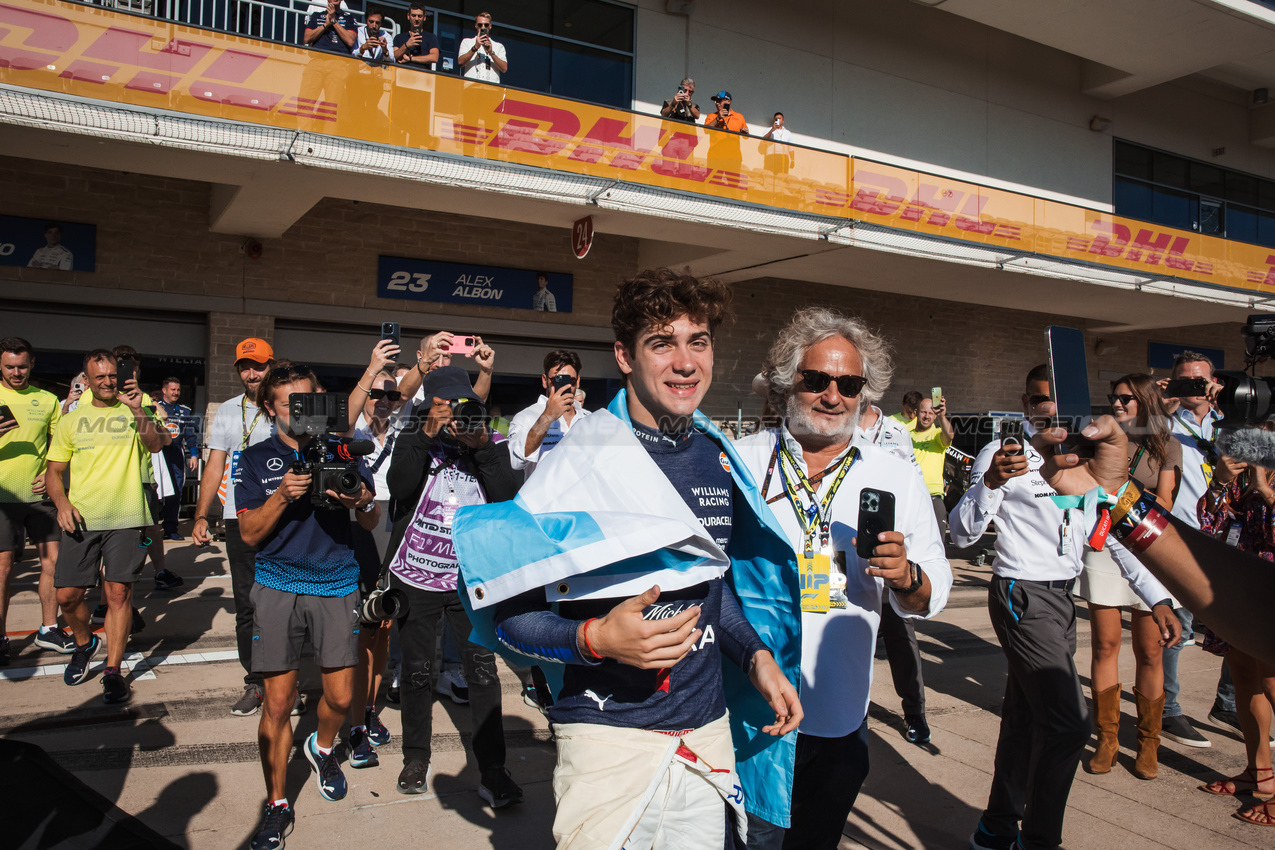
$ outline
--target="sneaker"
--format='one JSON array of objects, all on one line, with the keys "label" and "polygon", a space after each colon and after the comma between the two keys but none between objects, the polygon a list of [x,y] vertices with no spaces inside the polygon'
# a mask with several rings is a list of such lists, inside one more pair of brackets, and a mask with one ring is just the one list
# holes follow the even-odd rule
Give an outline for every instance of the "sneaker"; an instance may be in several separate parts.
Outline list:
[{"label": "sneaker", "polygon": [[432,772],[429,762],[414,759],[406,761],[397,781],[397,788],[400,793],[407,794],[416,794],[425,793],[428,789],[430,777]]},{"label": "sneaker", "polygon": [[514,783],[507,768],[502,766],[484,772],[482,780],[477,790],[479,796],[494,809],[522,802],[523,794],[521,788]]},{"label": "sneaker", "polygon": [[469,703],[468,686],[462,672],[458,670],[444,670],[439,677],[436,688],[439,693],[450,697],[454,703],[463,705]]},{"label": "sneaker", "polygon": [[385,701],[390,704],[397,705],[401,704],[401,693],[399,684],[395,683],[390,685],[387,689],[385,697]]},{"label": "sneaker", "polygon": [[1194,729],[1188,720],[1181,715],[1163,717],[1161,735],[1165,738],[1183,745],[1196,748],[1211,748],[1211,742]]},{"label": "sneaker", "polygon": [[1005,836],[996,835],[987,830],[980,821],[976,829],[969,839],[969,850],[1009,850],[1018,846],[1017,835]]},{"label": "sneaker", "polygon": [[379,719],[378,712],[374,709],[368,709],[365,715],[365,725],[367,736],[372,746],[378,747],[387,744],[391,739],[390,732]]},{"label": "sneaker", "polygon": [[10,654],[11,650],[9,638],[5,637],[0,638],[0,666],[8,666],[10,663]]},{"label": "sneaker", "polygon": [[289,804],[277,805],[267,802],[262,824],[254,835],[251,842],[251,850],[281,850],[285,845],[285,838],[293,831],[294,821],[294,816]]},{"label": "sneaker", "polygon": [[99,604],[94,609],[90,618],[91,625],[96,626],[103,626],[108,608],[107,604]]},{"label": "sneaker", "polygon": [[359,769],[379,766],[379,758],[366,730],[362,728],[352,729],[348,743],[350,750],[349,763],[352,768]]},{"label": "sneaker", "polygon": [[526,684],[522,686],[522,697],[524,704],[531,708],[544,712],[544,707],[540,704],[538,691],[534,684]]},{"label": "sneaker", "polygon": [[246,684],[241,698],[230,708],[230,713],[235,716],[251,716],[257,713],[263,701],[263,691],[261,686],[257,684]]},{"label": "sneaker", "polygon": [[[1215,704],[1207,718],[1210,723],[1217,727],[1227,729],[1243,737],[1243,733],[1239,723],[1237,715],[1235,711],[1228,711],[1219,707]],[[1272,738],[1270,743],[1275,744],[1275,738]]]},{"label": "sneaker", "polygon": [[89,677],[90,662],[102,646],[102,640],[96,635],[92,635],[89,643],[82,646],[76,646],[64,673],[64,682],[68,685],[79,685]]},{"label": "sneaker", "polygon": [[320,794],[326,801],[337,801],[343,799],[347,792],[347,784],[339,763],[336,746],[325,756],[320,753],[317,746],[317,733],[311,733],[303,745],[304,754],[316,773],[316,784]]},{"label": "sneaker", "polygon": [[56,627],[47,631],[42,629],[38,631],[33,642],[36,646],[64,654],[72,654],[75,649],[75,642],[73,637],[63,629]]},{"label": "sneaker", "polygon": [[132,620],[130,632],[131,635],[139,634],[145,629],[146,624],[139,610],[135,606],[132,610]]},{"label": "sneaker", "polygon": [[291,716],[296,717],[303,715],[306,711],[308,706],[308,696],[303,692],[298,691],[294,701],[294,705],[290,713]]},{"label": "sneaker", "polygon": [[165,535],[166,540],[176,541],[180,542],[185,540],[186,538],[179,533],[174,532],[169,534]]},{"label": "sneaker", "polygon": [[108,668],[101,679],[104,691],[104,701],[108,704],[122,703],[128,701],[131,695],[131,686],[124,678],[118,668]]},{"label": "sneaker", "polygon": [[929,743],[931,739],[931,731],[924,714],[904,714],[906,727],[905,738],[908,742],[919,745]]},{"label": "sneaker", "polygon": [[156,573],[154,579],[154,584],[155,590],[160,591],[171,590],[184,584],[184,580],[169,570],[163,569]]}]

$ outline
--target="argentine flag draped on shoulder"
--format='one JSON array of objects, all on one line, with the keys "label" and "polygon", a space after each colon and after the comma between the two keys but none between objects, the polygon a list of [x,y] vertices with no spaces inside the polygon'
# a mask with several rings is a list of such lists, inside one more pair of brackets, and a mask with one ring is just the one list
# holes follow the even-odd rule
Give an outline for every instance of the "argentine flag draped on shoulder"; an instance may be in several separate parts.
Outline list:
[{"label": "argentine flag draped on shoulder", "polygon": [[[696,411],[694,424],[723,448],[738,494],[728,552],[720,550],[632,432],[624,390],[607,407],[574,425],[512,501],[459,509],[452,531],[464,586],[462,597],[474,627],[473,641],[501,652],[517,665],[541,665],[556,693],[563,668],[512,652],[495,638],[494,605],[522,593],[542,587],[548,602],[588,599],[629,599],[655,586],[672,591],[724,576],[735,590],[743,612],[790,682],[800,682],[800,589],[794,551],[733,446],[708,419]],[[728,662],[723,664],[723,680],[736,756],[736,771],[744,786],[747,810],[773,823],[788,826],[796,732],[777,739],[760,731],[774,720],[774,713],[741,670]]]}]

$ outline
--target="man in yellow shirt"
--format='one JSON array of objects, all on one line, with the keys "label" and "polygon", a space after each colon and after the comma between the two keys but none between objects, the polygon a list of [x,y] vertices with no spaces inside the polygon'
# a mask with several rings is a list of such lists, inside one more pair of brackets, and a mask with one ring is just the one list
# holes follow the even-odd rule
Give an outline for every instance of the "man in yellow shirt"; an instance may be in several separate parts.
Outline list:
[{"label": "man in yellow shirt", "polygon": [[944,396],[936,409],[930,397],[922,397],[917,408],[917,416],[911,432],[914,451],[933,503],[934,512],[941,531],[946,528],[947,512],[943,501],[944,491],[943,469],[946,449],[951,445],[954,434],[953,426],[946,415],[946,401]]},{"label": "man in yellow shirt", "polygon": [[61,533],[57,523],[55,508],[46,495],[44,481],[49,438],[60,417],[59,402],[53,394],[30,386],[29,379],[34,363],[34,354],[30,342],[18,337],[0,338],[0,521],[0,666],[8,665],[10,650],[5,630],[9,597],[8,588],[13,564],[20,558],[27,538],[37,547],[41,568],[38,591],[42,612],[42,624],[33,641],[38,646],[67,654],[74,650],[74,642],[58,625],[54,573]]},{"label": "man in yellow shirt", "polygon": [[[155,507],[150,502],[141,470],[150,453],[160,451],[168,436],[162,425],[148,414],[134,378],[117,387],[117,362],[113,352],[98,348],[84,358],[91,400],[61,418],[49,449],[45,486],[57,510],[57,520],[66,537],[61,546],[55,570],[56,597],[77,644],[63,677],[67,685],[77,685],[88,679],[90,663],[102,642],[91,630],[84,594],[96,582],[100,562],[108,610],[104,622],[107,645],[107,666],[103,676],[104,699],[109,703],[127,701],[131,689],[119,671],[132,620],[132,586],[144,564],[147,528],[155,523]],[[72,476],[69,494],[62,484],[68,468]]]}]

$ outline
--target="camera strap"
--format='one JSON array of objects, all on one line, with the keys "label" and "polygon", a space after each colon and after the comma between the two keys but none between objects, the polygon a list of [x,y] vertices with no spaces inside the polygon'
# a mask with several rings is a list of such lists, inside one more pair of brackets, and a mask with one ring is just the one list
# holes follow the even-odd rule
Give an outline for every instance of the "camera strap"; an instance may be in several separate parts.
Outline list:
[{"label": "camera strap", "polygon": [[371,472],[375,475],[386,460],[390,457],[397,434],[392,432],[388,434],[381,452],[374,463],[371,467]]}]

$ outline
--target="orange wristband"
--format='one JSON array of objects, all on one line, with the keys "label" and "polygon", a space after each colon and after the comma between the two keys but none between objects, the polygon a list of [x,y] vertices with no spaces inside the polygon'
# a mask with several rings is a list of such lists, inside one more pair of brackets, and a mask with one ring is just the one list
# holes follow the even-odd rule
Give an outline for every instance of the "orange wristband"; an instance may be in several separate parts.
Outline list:
[{"label": "orange wristband", "polygon": [[587,631],[590,624],[598,618],[590,618],[584,622],[581,632],[586,648],[593,659],[600,661],[603,660],[603,656],[599,655],[592,647],[588,637]]}]

